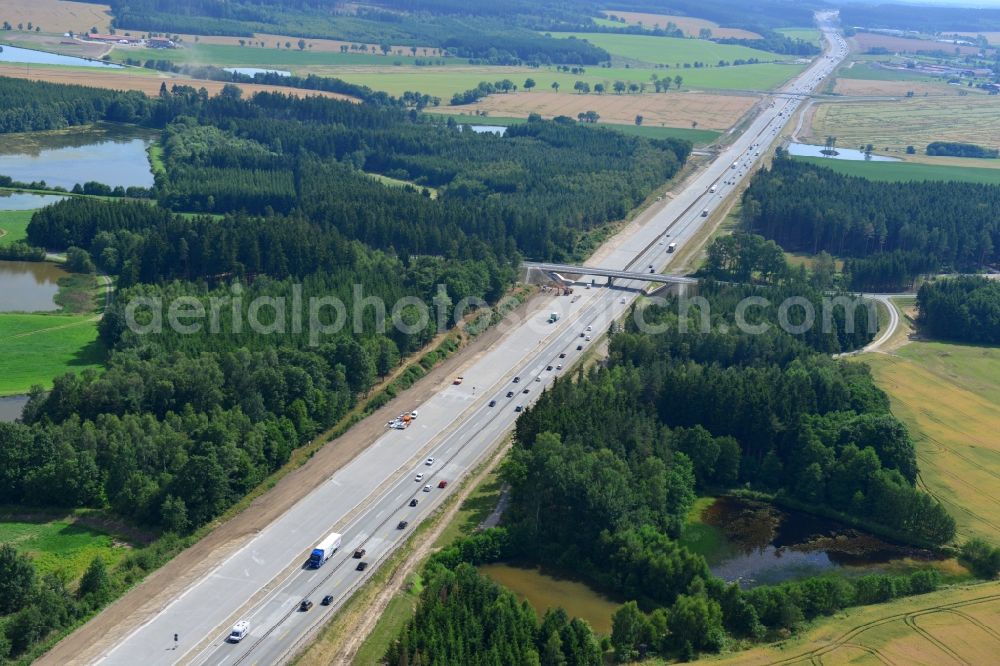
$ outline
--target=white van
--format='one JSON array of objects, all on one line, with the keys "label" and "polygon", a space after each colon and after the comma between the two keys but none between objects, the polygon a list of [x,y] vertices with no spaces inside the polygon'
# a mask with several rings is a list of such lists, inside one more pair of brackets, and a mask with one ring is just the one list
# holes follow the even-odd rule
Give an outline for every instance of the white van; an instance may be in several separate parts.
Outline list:
[{"label": "white van", "polygon": [[240,621],[234,625],[228,637],[228,641],[232,643],[240,643],[249,631],[249,622],[245,621]]}]

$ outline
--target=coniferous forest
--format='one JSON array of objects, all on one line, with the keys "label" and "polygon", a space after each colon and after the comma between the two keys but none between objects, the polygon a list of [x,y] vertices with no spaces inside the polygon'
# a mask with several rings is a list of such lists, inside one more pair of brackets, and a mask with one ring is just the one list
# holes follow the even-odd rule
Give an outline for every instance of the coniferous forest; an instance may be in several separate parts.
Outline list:
[{"label": "coniferous forest", "polygon": [[847,259],[844,271],[851,288],[866,291],[895,291],[910,287],[918,274],[937,271],[973,272],[1000,260],[1000,186],[945,181],[888,183],[838,174],[831,170],[779,156],[770,169],[758,172],[744,196],[743,213],[746,229],[774,240],[786,250],[816,253],[823,251]]},{"label": "coniferous forest", "polygon": [[968,276],[925,283],[918,292],[917,301],[919,312],[918,322],[928,334],[936,338],[978,344],[1000,344],[1000,282],[982,277]]}]

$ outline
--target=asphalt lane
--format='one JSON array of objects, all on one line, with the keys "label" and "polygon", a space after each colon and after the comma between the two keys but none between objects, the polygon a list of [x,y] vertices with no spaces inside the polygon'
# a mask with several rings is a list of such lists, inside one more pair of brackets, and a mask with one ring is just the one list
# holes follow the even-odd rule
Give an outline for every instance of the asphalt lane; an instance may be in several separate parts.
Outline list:
[{"label": "asphalt lane", "polygon": [[[463,384],[446,386],[418,408],[420,417],[406,431],[388,430],[363,452],[178,597],[164,602],[164,608],[97,661],[106,664],[270,664],[283,662],[318,623],[329,616],[454,488],[454,483],[477,464],[514,424],[518,406],[528,406],[559,372],[555,366],[569,367],[630,305],[642,283],[619,281],[614,288],[578,288],[574,297],[553,297],[552,310],[561,312],[560,321],[549,325],[545,312],[514,326],[496,346],[463,368]],[[675,242],[683,248],[710,216],[741,179],[746,177],[800,103],[800,99],[779,97],[677,197],[601,259],[599,266],[644,272],[669,267],[668,243]],[[825,29],[833,60],[824,55],[783,90],[806,95],[842,57],[842,42]],[[333,530],[345,534],[341,549],[319,570],[303,568],[312,546]],[[243,618],[250,622],[250,634],[238,645],[224,642],[230,626]],[[359,572],[351,555],[358,546],[366,548],[367,570]],[[296,610],[306,596],[316,604],[307,613]],[[322,596],[333,595],[334,604],[320,606]],[[400,519],[409,521],[406,529],[396,529]],[[436,487],[439,480],[450,481],[444,490]],[[422,464],[426,457],[435,457],[434,465]],[[419,499],[416,507],[407,506],[413,497]],[[426,474],[420,482],[414,480],[417,473]]]}]

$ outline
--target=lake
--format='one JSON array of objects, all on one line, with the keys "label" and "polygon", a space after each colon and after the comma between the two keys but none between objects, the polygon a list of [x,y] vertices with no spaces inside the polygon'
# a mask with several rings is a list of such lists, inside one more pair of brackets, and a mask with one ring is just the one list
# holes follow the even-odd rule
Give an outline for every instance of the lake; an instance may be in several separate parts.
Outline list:
[{"label": "lake", "polygon": [[0,422],[12,422],[20,418],[24,408],[29,399],[27,395],[13,395],[15,396],[0,397]]},{"label": "lake", "polygon": [[59,289],[58,280],[69,274],[56,264],[47,262],[0,261],[0,312],[51,312],[59,309],[54,300]]},{"label": "lake", "polygon": [[0,191],[0,210],[9,211],[15,211],[34,210],[57,202],[67,197],[56,195],[49,195],[21,192]]},{"label": "lake", "polygon": [[786,580],[819,574],[837,569],[851,569],[863,572],[879,570],[881,565],[904,558],[929,561],[939,559],[931,551],[890,542],[839,523],[805,513],[783,510],[765,502],[722,496],[702,511],[700,520],[722,532],[722,547],[706,557],[713,574],[728,582],[736,582],[745,587],[778,583]]},{"label": "lake", "polygon": [[123,69],[121,65],[83,58],[63,55],[11,46],[3,45],[0,54],[0,62],[70,66],[79,67],[91,67],[117,69]]},{"label": "lake", "polygon": [[76,184],[97,181],[113,187],[151,187],[154,181],[146,150],[157,134],[138,127],[108,124],[91,125],[50,132],[37,132],[5,136],[0,146],[0,173],[23,183],[44,181],[49,187],[58,186],[70,189]]},{"label": "lake", "polygon": [[231,73],[242,74],[252,77],[258,74],[275,74],[279,76],[286,77],[291,76],[291,72],[283,70],[268,69],[249,67],[225,67],[224,70]]},{"label": "lake", "polygon": [[822,152],[827,147],[815,145],[796,143],[790,143],[788,146],[788,153],[794,156],[805,156],[854,161],[874,161],[881,162],[902,161],[897,158],[872,154],[870,157],[866,157],[863,151],[845,148],[835,148],[837,155],[826,155]]},{"label": "lake", "polygon": [[579,617],[587,621],[596,632],[607,635],[611,634],[611,616],[621,605],[596,592],[582,583],[570,580],[556,578],[546,574],[535,568],[523,568],[505,564],[487,564],[479,567],[480,572],[497,583],[511,590],[519,599],[528,601],[540,618],[548,608],[561,607],[565,608],[571,617]]}]

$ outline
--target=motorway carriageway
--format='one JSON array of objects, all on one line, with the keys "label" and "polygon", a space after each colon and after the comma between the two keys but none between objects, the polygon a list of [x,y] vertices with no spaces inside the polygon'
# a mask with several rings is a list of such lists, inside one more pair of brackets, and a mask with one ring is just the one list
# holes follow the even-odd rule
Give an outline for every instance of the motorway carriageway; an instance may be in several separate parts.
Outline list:
[{"label": "motorway carriageway", "polygon": [[[419,418],[406,430],[388,430],[364,451],[175,599],[163,599],[160,611],[95,660],[106,665],[213,664],[273,664],[285,661],[304,645],[315,627],[328,618],[453,490],[464,475],[478,465],[515,424],[518,406],[527,407],[555,377],[568,369],[628,308],[645,283],[622,281],[611,288],[576,289],[579,298],[553,297],[552,307],[513,327],[498,344],[463,368],[464,383],[446,386],[419,407]],[[599,266],[644,272],[669,266],[668,242],[682,247],[693,238],[717,208],[752,168],[802,101],[782,96],[750,123],[749,128],[700,173],[688,187],[601,259]],[[808,95],[847,53],[842,39],[823,25],[830,49],[781,91]],[[342,548],[319,570],[304,568],[312,547],[333,530],[344,534]],[[238,645],[225,642],[230,626],[240,619],[250,621],[250,632]],[[368,569],[358,573],[352,553],[363,546]],[[311,611],[300,612],[297,605],[305,597],[315,602]],[[562,314],[554,325],[547,322],[549,309]],[[330,607],[319,605],[324,595],[335,597]],[[400,520],[409,521],[406,529],[396,529]],[[450,482],[444,490],[437,487],[440,479]],[[423,462],[428,456],[436,459],[430,467]],[[419,499],[416,508],[408,505],[412,498]],[[417,473],[425,474],[421,482],[413,480]]]}]

